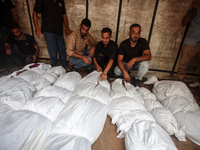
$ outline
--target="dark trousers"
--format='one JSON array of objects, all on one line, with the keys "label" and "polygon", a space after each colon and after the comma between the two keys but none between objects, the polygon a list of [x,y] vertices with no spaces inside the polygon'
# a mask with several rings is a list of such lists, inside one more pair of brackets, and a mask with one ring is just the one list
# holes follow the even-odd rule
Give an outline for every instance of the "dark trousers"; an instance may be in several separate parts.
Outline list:
[{"label": "dark trousers", "polygon": [[22,67],[33,62],[33,55],[35,54],[25,54],[19,51],[17,47],[15,46],[17,45],[13,45],[13,47],[11,49],[12,53],[11,53],[10,57],[14,62],[15,64],[21,68]]},{"label": "dark trousers", "polygon": [[[107,58],[103,56],[99,56],[96,58],[97,62],[102,69],[103,71],[105,69],[109,61],[109,58]],[[111,71],[109,72],[114,74],[114,68],[115,68],[117,64],[117,60],[115,60],[112,66],[109,71]]]}]

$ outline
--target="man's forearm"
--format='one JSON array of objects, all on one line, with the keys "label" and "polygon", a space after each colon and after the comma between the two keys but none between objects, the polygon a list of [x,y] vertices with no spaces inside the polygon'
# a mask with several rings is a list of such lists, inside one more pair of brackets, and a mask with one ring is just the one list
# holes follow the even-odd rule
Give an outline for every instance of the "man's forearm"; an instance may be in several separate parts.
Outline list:
[{"label": "man's forearm", "polygon": [[110,59],[104,71],[105,73],[109,73],[108,72],[112,66],[114,61],[113,59]]},{"label": "man's forearm", "polygon": [[123,73],[124,74],[126,72],[123,62],[118,60],[118,65],[121,70]]},{"label": "man's forearm", "polygon": [[4,44],[5,51],[7,49],[11,49],[11,45],[7,43]]},{"label": "man's forearm", "polygon": [[38,23],[38,19],[37,12],[33,11],[33,20],[36,30],[40,29],[39,28]]},{"label": "man's forearm", "polygon": [[15,10],[15,8],[12,8],[11,10],[12,18],[14,22],[18,23],[18,19],[17,14]]},{"label": "man's forearm", "polygon": [[34,46],[35,50],[36,50],[34,55],[37,56],[38,56],[39,50],[38,46]]},{"label": "man's forearm", "polygon": [[93,61],[96,67],[98,67],[99,66],[95,57],[93,57]]},{"label": "man's forearm", "polygon": [[65,30],[69,30],[68,22],[66,14],[63,15],[63,20],[65,28]]},{"label": "man's forearm", "polygon": [[131,61],[133,60],[135,62],[143,61],[147,61],[151,59],[151,56],[147,55],[142,55],[144,56],[136,57],[132,58]]}]

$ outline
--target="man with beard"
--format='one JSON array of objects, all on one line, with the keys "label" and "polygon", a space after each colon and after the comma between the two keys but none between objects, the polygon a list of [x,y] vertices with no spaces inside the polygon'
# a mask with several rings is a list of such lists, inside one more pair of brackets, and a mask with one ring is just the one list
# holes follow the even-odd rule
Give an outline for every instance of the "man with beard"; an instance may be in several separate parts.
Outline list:
[{"label": "man with beard", "polygon": [[[98,72],[103,71],[101,75],[99,76],[100,80],[104,80],[108,77],[111,79],[115,78],[114,77],[114,69],[117,63],[117,58],[116,60],[118,48],[117,44],[113,41],[111,40],[112,34],[112,30],[109,28],[103,28],[101,32],[102,40],[103,41],[98,42],[93,59],[95,65],[97,69]],[[110,69],[110,73],[109,71]]]},{"label": "man with beard", "polygon": [[[97,43],[94,39],[88,32],[91,26],[91,22],[89,19],[85,18],[86,19],[83,19],[80,25],[80,29],[77,30],[72,32],[69,36],[67,44],[67,48],[66,51],[69,58],[69,62],[73,64],[74,65],[74,69],[77,69],[86,66],[88,66],[88,71],[91,71],[92,69],[92,58],[94,54],[96,45]],[[93,46],[91,49],[87,49],[87,47],[89,44]]]},{"label": "man with beard", "polygon": [[39,50],[33,37],[27,34],[25,34],[23,33],[21,28],[20,27],[17,23],[13,23],[11,26],[11,28],[12,34],[9,35],[4,46],[7,55],[9,55],[14,62],[21,68],[25,65],[37,61],[37,57]]},{"label": "man with beard", "polygon": [[148,60],[152,59],[151,58],[151,54],[148,42],[147,43],[146,39],[140,37],[141,30],[141,26],[138,24],[133,24],[130,26],[130,30],[129,34],[130,38],[126,40],[125,40],[120,44],[118,56],[118,66],[114,68],[116,69],[114,71],[117,76],[119,76],[123,74],[124,80],[130,82],[131,79],[129,73],[127,73],[131,70],[137,71],[137,75],[135,77],[134,86],[140,86],[140,82],[145,74],[147,73],[149,68],[149,64]]}]

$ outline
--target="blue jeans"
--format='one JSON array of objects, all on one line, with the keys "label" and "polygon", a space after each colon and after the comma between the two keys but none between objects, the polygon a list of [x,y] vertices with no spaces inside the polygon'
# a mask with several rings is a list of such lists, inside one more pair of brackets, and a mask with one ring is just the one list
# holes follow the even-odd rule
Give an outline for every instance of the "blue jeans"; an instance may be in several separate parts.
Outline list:
[{"label": "blue jeans", "polygon": [[92,58],[91,58],[87,55],[90,53],[87,53],[91,50],[90,49],[86,49],[84,52],[83,56],[87,57],[90,61],[92,63],[88,64],[85,64],[82,59],[77,58],[72,56],[69,58],[69,62],[73,64],[75,69],[80,68],[86,66],[88,66],[88,70],[91,70],[93,65]]},{"label": "blue jeans", "polygon": [[[144,75],[148,72],[149,66],[149,61],[145,61],[137,62],[133,65],[131,69],[126,68],[126,65],[127,63],[123,61],[124,66],[127,72],[131,70],[136,71],[137,71],[137,74],[135,78],[141,80],[142,80]],[[121,70],[117,65],[114,70],[114,73],[118,76],[122,75],[123,74]]]},{"label": "blue jeans", "polygon": [[44,32],[44,34],[46,41],[48,52],[49,53],[52,67],[55,66],[57,66],[57,49],[59,52],[59,57],[61,61],[61,63],[64,68],[67,67],[66,55],[65,46],[63,35],[59,35],[54,33]]}]

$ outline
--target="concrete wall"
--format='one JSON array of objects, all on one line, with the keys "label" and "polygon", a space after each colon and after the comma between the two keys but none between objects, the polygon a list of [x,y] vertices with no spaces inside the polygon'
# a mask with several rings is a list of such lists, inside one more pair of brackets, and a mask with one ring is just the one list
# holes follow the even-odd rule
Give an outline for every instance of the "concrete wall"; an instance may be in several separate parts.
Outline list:
[{"label": "concrete wall", "polygon": [[[109,27],[113,30],[112,40],[117,40],[118,45],[124,40],[128,38],[129,28],[131,24],[135,23],[139,23],[142,27],[141,37],[143,37],[150,40],[150,46],[152,54],[152,59],[150,63],[150,68],[159,70],[172,71],[183,37],[185,29],[184,27],[181,27],[181,20],[190,4],[192,0],[139,0],[100,0],[64,0],[69,24],[69,27],[71,31],[78,29],[82,19],[86,17],[86,13],[88,14],[88,18],[92,21],[92,26],[90,32],[97,41],[101,41],[101,36],[100,32],[103,27]],[[16,10],[18,14],[19,19],[19,23],[25,33],[32,34],[31,27],[31,23],[32,17],[35,0],[13,0],[16,6]],[[44,58],[49,58],[49,57],[44,36],[40,39],[34,35],[40,50],[39,57]],[[199,74],[200,70],[198,66],[199,64],[199,56],[197,56],[188,69],[189,73]],[[155,9],[156,11],[155,20],[153,20],[153,16]],[[151,24],[153,23],[152,34],[150,34]],[[118,19],[119,7],[121,9],[120,16]],[[41,25],[41,17],[39,17],[39,21]],[[64,35],[65,41],[67,41],[67,37]],[[35,32],[34,24],[33,26],[33,31]],[[178,66],[177,63],[175,70],[175,72]],[[30,12],[31,18],[29,18],[29,13]],[[29,5],[30,11],[29,10],[27,4]],[[158,3],[156,8],[156,2]],[[119,26],[117,25],[119,20]],[[88,2],[88,5],[85,3]]]}]

